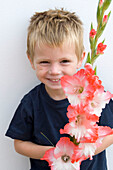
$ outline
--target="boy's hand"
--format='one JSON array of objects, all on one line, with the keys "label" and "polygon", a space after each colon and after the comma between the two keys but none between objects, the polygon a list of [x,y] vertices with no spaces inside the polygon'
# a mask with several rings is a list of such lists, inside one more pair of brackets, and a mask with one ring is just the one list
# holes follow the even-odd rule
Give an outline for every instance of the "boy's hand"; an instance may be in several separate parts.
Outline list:
[{"label": "boy's hand", "polygon": [[17,153],[18,151],[18,153],[31,158],[35,159],[39,159],[43,157],[45,153],[48,149],[53,148],[53,146],[46,146],[38,145],[34,143],[28,141],[24,141],[15,139],[14,142],[14,146]]}]

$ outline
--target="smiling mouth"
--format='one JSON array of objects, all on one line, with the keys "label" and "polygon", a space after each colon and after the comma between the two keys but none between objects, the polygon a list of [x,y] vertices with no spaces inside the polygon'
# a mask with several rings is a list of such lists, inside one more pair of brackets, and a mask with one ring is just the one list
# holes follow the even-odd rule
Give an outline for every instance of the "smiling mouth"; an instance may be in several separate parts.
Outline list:
[{"label": "smiling mouth", "polygon": [[59,79],[48,79],[49,81],[54,82],[59,82],[61,80]]},{"label": "smiling mouth", "polygon": [[52,81],[56,82],[60,80],[61,79],[56,79],[52,80]]}]

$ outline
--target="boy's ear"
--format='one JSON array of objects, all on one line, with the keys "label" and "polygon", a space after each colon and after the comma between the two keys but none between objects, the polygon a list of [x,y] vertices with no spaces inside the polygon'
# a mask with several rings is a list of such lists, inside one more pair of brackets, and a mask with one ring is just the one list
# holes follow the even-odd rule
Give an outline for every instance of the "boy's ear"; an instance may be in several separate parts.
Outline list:
[{"label": "boy's ear", "polygon": [[77,69],[79,69],[80,68],[85,57],[86,52],[83,52],[81,60],[78,62]]},{"label": "boy's ear", "polygon": [[31,56],[27,56],[30,62],[33,69],[35,70],[33,62],[30,57]]}]

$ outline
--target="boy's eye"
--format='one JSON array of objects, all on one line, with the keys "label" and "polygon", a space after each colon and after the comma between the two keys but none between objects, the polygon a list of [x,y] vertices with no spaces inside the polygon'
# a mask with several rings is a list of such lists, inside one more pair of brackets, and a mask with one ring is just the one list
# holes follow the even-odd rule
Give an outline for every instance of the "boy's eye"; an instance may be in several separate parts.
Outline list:
[{"label": "boy's eye", "polygon": [[71,61],[67,60],[62,60],[61,63],[69,63]]},{"label": "boy's eye", "polygon": [[46,61],[40,61],[40,64],[48,64],[50,62]]}]

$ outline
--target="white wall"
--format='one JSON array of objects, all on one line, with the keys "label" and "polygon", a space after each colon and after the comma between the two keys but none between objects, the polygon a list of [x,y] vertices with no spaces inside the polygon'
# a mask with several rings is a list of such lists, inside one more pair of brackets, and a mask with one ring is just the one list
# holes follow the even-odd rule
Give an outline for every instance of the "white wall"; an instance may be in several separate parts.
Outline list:
[{"label": "white wall", "polygon": [[[28,170],[29,164],[28,159],[18,154],[14,150],[13,145],[13,141],[5,137],[4,135],[11,119],[18,104],[23,95],[27,92],[38,83],[34,73],[31,68],[26,56],[26,41],[27,29],[29,22],[29,18],[37,11],[41,11],[56,7],[63,7],[71,11],[75,11],[80,17],[84,23],[84,28],[85,30],[84,41],[87,52],[89,48],[88,36],[89,34],[90,24],[92,20],[96,28],[96,9],[98,0],[88,0],[86,1],[80,0],[22,0],[24,1],[18,0],[0,0],[0,169],[5,170]],[[112,13],[104,34],[102,39],[106,38],[106,43],[108,46],[106,51],[104,55],[99,59],[97,64],[98,66],[98,74],[103,82],[105,89],[113,93],[113,32],[113,12]],[[113,156],[113,146],[111,146],[108,150],[107,148],[108,154],[109,170],[112,170],[113,164],[112,160]],[[113,2],[109,8],[113,11]]]}]

